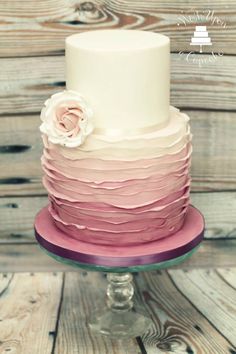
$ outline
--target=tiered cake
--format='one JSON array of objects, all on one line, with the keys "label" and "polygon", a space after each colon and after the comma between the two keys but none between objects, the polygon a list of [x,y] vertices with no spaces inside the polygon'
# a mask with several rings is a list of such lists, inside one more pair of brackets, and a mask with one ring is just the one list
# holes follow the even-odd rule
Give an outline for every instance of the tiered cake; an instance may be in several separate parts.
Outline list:
[{"label": "tiered cake", "polygon": [[206,26],[196,26],[194,33],[194,37],[191,38],[191,42],[190,45],[199,45],[200,47],[200,52],[202,52],[202,46],[205,45],[212,45],[210,36],[209,38]]},{"label": "tiered cake", "polygon": [[191,141],[188,116],[177,109],[169,106],[169,38],[155,33],[131,30],[98,30],[70,36],[66,40],[66,91],[56,94],[46,102],[41,114],[42,122],[41,128],[45,148],[42,159],[42,165],[45,173],[43,181],[49,195],[50,204],[49,209],[55,224],[70,237],[89,243],[117,246],[137,245],[170,236],[182,227],[189,204]]}]

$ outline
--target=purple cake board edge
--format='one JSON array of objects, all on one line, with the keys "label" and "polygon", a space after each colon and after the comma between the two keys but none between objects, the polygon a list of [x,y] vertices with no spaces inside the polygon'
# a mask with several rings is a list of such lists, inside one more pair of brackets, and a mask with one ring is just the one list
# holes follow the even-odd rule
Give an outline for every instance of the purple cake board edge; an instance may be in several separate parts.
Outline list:
[{"label": "purple cake board edge", "polygon": [[[79,247],[75,250],[73,243],[70,247],[65,247],[60,244],[60,235],[67,236],[60,231],[53,222],[47,206],[44,208],[37,214],[35,222],[35,237],[39,244],[46,250],[58,256],[72,261],[79,262],[90,265],[94,265],[112,267],[124,267],[153,264],[168,261],[184,255],[199,245],[203,238],[205,225],[204,224],[204,217],[195,207],[191,206],[190,207],[193,211],[194,209],[195,219],[198,218],[197,222],[200,223],[200,228],[199,232],[192,235],[193,237],[185,243],[179,246],[175,247],[175,236],[183,231],[184,231],[185,224],[182,229],[175,234],[171,235],[172,247],[161,252],[154,252],[145,254],[145,245],[141,246],[144,253],[141,255],[129,255],[129,250],[133,248],[131,246],[124,249],[123,256],[113,256],[111,247],[111,255],[108,256],[85,252],[80,250],[81,241],[76,242],[73,238],[73,242]],[[44,217],[43,221],[48,218],[49,219],[45,221],[49,223],[48,232],[40,232],[40,217]],[[52,232],[57,236],[57,243],[56,243],[49,239],[48,234]],[[164,239],[163,240],[152,241],[153,248],[161,242],[163,245]],[[100,245],[96,245],[96,249],[99,250]],[[195,222],[194,217],[190,222]],[[104,246],[100,247],[104,249]]]}]

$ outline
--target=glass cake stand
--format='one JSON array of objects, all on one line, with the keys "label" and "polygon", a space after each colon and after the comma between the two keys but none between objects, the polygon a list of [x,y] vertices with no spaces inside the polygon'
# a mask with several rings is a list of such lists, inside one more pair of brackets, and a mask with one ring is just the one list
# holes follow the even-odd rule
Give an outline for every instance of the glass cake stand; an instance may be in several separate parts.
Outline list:
[{"label": "glass cake stand", "polygon": [[107,273],[108,284],[106,293],[107,297],[107,307],[94,312],[89,321],[89,326],[92,330],[114,338],[131,338],[139,336],[146,332],[153,323],[151,319],[143,314],[136,312],[133,306],[133,302],[134,288],[132,284],[132,273],[136,272],[162,269],[174,266],[184,261],[192,255],[198,248],[203,237],[204,231],[204,219],[200,212],[195,208],[191,206],[182,229],[175,234],[168,238],[140,246],[131,246],[127,248],[117,247],[114,251],[114,247],[94,245],[88,245],[78,240],[70,238],[55,226],[47,208],[43,208],[36,217],[35,224],[35,236],[41,248],[50,256],[56,260],[65,264],[90,271],[97,271]]}]

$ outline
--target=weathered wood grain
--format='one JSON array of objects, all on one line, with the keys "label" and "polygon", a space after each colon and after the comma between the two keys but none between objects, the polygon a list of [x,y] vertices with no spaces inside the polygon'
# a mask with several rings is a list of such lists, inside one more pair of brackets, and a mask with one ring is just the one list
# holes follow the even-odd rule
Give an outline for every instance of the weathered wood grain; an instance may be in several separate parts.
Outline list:
[{"label": "weathered wood grain", "polygon": [[[201,67],[191,61],[188,62],[181,56],[175,53],[171,55],[171,103],[177,107],[209,109],[232,110],[236,110],[236,92],[235,88],[236,78],[236,57],[232,56],[224,56],[220,57],[213,63],[207,63]],[[40,112],[44,102],[48,96],[63,88],[65,79],[64,70],[64,56],[49,57],[2,58],[0,62],[1,67],[0,78],[0,114],[8,114]],[[197,55],[195,59],[201,59],[202,55]]]},{"label": "weathered wood grain", "polygon": [[235,238],[236,236],[236,193],[234,192],[217,192],[215,193],[191,193],[191,203],[201,211],[204,216],[206,224],[205,238]]},{"label": "weathered wood grain", "polygon": [[20,112],[23,113],[36,112],[40,111],[46,98],[53,93],[64,88],[64,57],[60,56],[55,57],[21,58],[7,59],[1,59],[0,90],[0,102],[2,106],[0,113],[13,114]]},{"label": "weathered wood grain", "polygon": [[58,273],[42,273],[32,274],[27,273],[23,274],[4,274],[0,276],[0,287],[2,290],[0,294],[0,305],[1,309],[0,320],[0,349],[1,353],[5,353],[10,352],[14,353],[35,354],[48,354],[52,352],[53,344],[61,293],[62,283],[62,274]]},{"label": "weathered wood grain", "polygon": [[[227,353],[233,350],[233,346],[225,339],[191,303],[191,288],[187,297],[178,290],[166,272],[156,272],[140,273],[135,278],[138,298],[154,321],[155,325],[145,334],[142,337],[143,344],[147,354],[162,353],[196,353],[200,354],[217,353],[222,354]],[[174,274],[182,271],[173,270],[171,274]],[[205,270],[198,270],[200,275]]]},{"label": "weathered wood grain", "polygon": [[139,347],[135,340],[124,341],[112,340],[104,336],[97,335],[90,331],[88,327],[88,320],[90,315],[96,310],[96,306],[102,308],[105,304],[105,293],[107,284],[103,274],[99,273],[75,272],[77,273],[66,273],[65,280],[65,284],[58,328],[58,334],[56,340],[55,353],[72,354],[70,353],[97,354],[105,353],[114,354],[120,353],[125,354],[135,354],[139,353]]},{"label": "weathered wood grain", "polygon": [[42,142],[41,135],[39,131],[40,120],[39,115],[25,115],[23,116],[8,116],[0,118],[0,191],[1,189],[0,195],[15,195],[20,194],[24,195],[31,194],[40,194],[45,193],[41,182],[42,172],[40,160],[42,153]]},{"label": "weathered wood grain", "polygon": [[58,262],[53,259],[49,256],[43,251],[41,249],[38,244],[34,243],[18,244],[20,243],[10,244],[0,244],[0,272],[36,272],[43,272],[47,271],[51,272],[58,271],[64,271],[77,270],[66,265]]},{"label": "weathered wood grain", "polygon": [[192,179],[192,190],[196,190],[200,191],[207,190],[219,190],[236,189],[236,141],[235,137],[236,131],[236,113],[231,112],[186,111],[190,118],[191,129],[193,134],[193,151],[191,171]]},{"label": "weathered wood grain", "polygon": [[[29,244],[12,243],[10,244],[0,244],[0,271],[3,272],[44,271],[78,270],[76,268],[72,268],[67,265],[62,264],[54,260],[41,250],[39,246],[33,243]],[[190,259],[174,268],[181,268],[188,269],[192,268],[227,267],[236,267],[236,260],[235,256],[236,248],[236,240],[204,240],[201,246],[195,254]]]},{"label": "weathered wood grain", "polygon": [[[33,227],[35,217],[38,211],[48,203],[47,196],[37,197],[16,197],[0,198],[0,243],[31,242],[34,240]],[[235,217],[236,213],[236,192],[227,192],[219,193],[191,193],[191,201],[204,215],[206,222],[206,227],[205,238],[236,238],[236,221]]]},{"label": "weathered wood grain", "polygon": [[48,202],[47,197],[24,197],[16,198],[0,198],[0,238],[1,242],[7,241],[8,242],[30,242],[34,241],[34,220],[36,215],[39,210],[46,206]]},{"label": "weathered wood grain", "polygon": [[[222,274],[220,277],[215,270],[199,270],[198,269],[185,271],[179,270],[168,270],[178,290],[188,298],[208,320],[232,345],[236,347],[236,305],[235,288],[232,287],[222,279]],[[234,276],[236,276],[236,270],[234,270]]]},{"label": "weathered wood grain", "polygon": [[[226,308],[224,298],[215,315],[211,308],[215,303],[217,297],[219,302],[222,297],[222,285],[223,279],[217,277],[219,270],[208,270],[197,269],[187,272],[176,270],[135,274],[136,295],[135,300],[135,308],[149,313],[153,320],[155,325],[137,341],[135,339],[123,341],[113,340],[90,332],[88,325],[89,316],[97,307],[101,309],[104,304],[105,291],[107,283],[102,273],[90,273],[79,271],[75,273],[67,272],[64,277],[62,273],[27,273],[17,274],[5,273],[0,275],[0,302],[1,306],[0,327],[0,349],[2,353],[8,352],[29,354],[36,353],[72,353],[85,354],[116,353],[132,354],[145,353],[149,354],[174,352],[206,354],[211,353],[234,353],[235,349],[226,337],[235,335],[235,327],[224,336],[225,328],[220,334],[219,329],[224,322],[229,327],[225,313],[229,314],[232,308]],[[200,278],[203,289],[210,287],[213,291],[206,293],[198,288],[198,291],[202,291],[205,307],[201,302],[201,297],[196,300],[195,285]],[[235,294],[235,290],[224,283],[223,287],[227,294]],[[183,293],[183,282],[188,283],[191,274],[191,279],[187,292]],[[224,319],[216,316],[224,307]],[[202,311],[203,306],[209,313],[209,319]],[[235,275],[236,269],[227,269],[227,272]],[[211,321],[212,315],[216,318],[212,325]],[[180,280],[176,285],[176,279]]]},{"label": "weathered wood grain", "polygon": [[192,0],[181,3],[176,0],[163,1],[127,1],[115,0],[111,1],[101,0],[88,1],[62,0],[57,1],[35,0],[30,2],[25,0],[19,2],[15,0],[7,2],[0,0],[0,15],[1,27],[0,56],[6,56],[53,55],[62,53],[64,49],[64,41],[66,36],[82,31],[109,28],[124,28],[148,30],[157,32],[167,35],[171,38],[171,51],[185,51],[194,49],[189,45],[196,24],[200,23],[194,19],[190,22],[184,18],[194,17],[195,10],[206,16],[207,12],[211,10],[212,20],[217,16],[224,25],[216,22],[212,24],[206,19],[203,23],[208,25],[208,30],[212,39],[213,46],[204,48],[204,52],[214,51],[235,54],[236,32],[236,4],[235,0],[228,1],[226,6],[223,0],[214,0],[207,4],[202,0],[197,2]]},{"label": "weathered wood grain", "polygon": [[[236,113],[228,112],[188,111],[185,112],[191,117],[191,128],[194,136],[193,141],[193,154],[191,174],[192,176],[192,191],[236,190]],[[34,195],[45,194],[45,190],[42,185],[41,181],[42,173],[40,159],[42,152],[42,144],[39,130],[40,120],[38,113],[37,115],[12,116],[4,116],[0,118],[0,165],[5,167],[0,169],[0,196],[21,195]]]},{"label": "weathered wood grain", "polygon": [[216,269],[217,274],[230,286],[235,289],[236,289],[236,279],[235,268],[220,268]]}]

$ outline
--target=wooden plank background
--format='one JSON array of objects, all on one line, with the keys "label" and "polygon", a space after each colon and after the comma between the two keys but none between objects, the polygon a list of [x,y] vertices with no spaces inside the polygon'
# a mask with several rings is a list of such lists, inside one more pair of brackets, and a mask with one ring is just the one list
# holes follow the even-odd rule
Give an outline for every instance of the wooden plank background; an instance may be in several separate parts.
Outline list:
[{"label": "wooden plank background", "polygon": [[[189,267],[196,266],[235,265],[236,235],[236,66],[236,0],[227,1],[215,0],[207,2],[190,0],[182,2],[172,0],[164,1],[123,1],[117,0],[109,1],[101,0],[91,1],[61,0],[21,0],[0,0],[0,189],[0,268],[11,270],[25,269],[31,264],[33,268],[42,270],[58,266],[40,252],[35,243],[33,233],[33,220],[38,210],[47,203],[46,191],[42,188],[40,160],[42,147],[39,129],[39,113],[43,103],[48,96],[65,87],[64,60],[64,41],[66,36],[83,31],[102,28],[123,28],[140,29],[158,32],[168,35],[171,39],[171,104],[180,108],[191,116],[191,126],[194,136],[194,148],[192,168],[192,203],[201,209],[206,218],[206,239],[198,255],[185,264]],[[192,50],[189,44],[195,26],[192,22],[178,27],[180,16],[191,14],[194,11],[210,11],[225,22],[225,29],[216,23],[208,28],[214,46],[204,48],[205,54],[196,55],[197,59],[208,58],[206,51],[224,52],[214,63],[203,64],[200,68],[196,63],[186,62],[179,52]]]},{"label": "wooden plank background", "polygon": [[0,353],[49,354],[73,354],[155,354],[159,353],[194,354],[235,354],[236,346],[235,330],[236,326],[236,303],[235,299],[236,283],[236,268],[226,269],[219,268],[214,270],[204,269],[183,270],[179,269],[155,272],[147,272],[135,274],[134,281],[137,290],[135,296],[135,309],[150,316],[153,320],[153,324],[142,337],[122,341],[103,336],[95,335],[89,328],[87,324],[94,308],[94,303],[99,304],[101,310],[104,305],[104,292],[106,281],[102,273],[90,272],[67,272],[63,274],[59,272],[35,273],[0,274],[0,292],[5,295],[0,298],[1,313],[0,326]]},{"label": "wooden plank background", "polygon": [[[178,19],[182,14],[191,14],[193,9],[201,11],[212,11],[226,23],[224,31],[218,30],[222,27],[216,23],[212,26],[210,34],[213,41],[213,51],[221,51],[228,54],[235,54],[236,32],[236,0],[225,1],[221,0],[206,1],[202,0],[196,1],[192,0],[184,1],[172,0],[164,1],[140,0],[132,1],[114,0],[110,1],[102,0],[85,1],[77,0],[41,0],[23,1],[13,0],[8,1],[0,0],[0,14],[2,38],[1,43],[1,56],[5,57],[45,55],[56,55],[64,53],[64,40],[66,36],[82,31],[101,28],[116,28],[121,27],[154,31],[167,35],[172,39],[171,46],[172,51],[176,51],[189,49],[186,38],[190,41],[194,28],[194,24],[188,23],[184,26],[177,27]],[[204,48],[211,51],[211,48]]]}]

